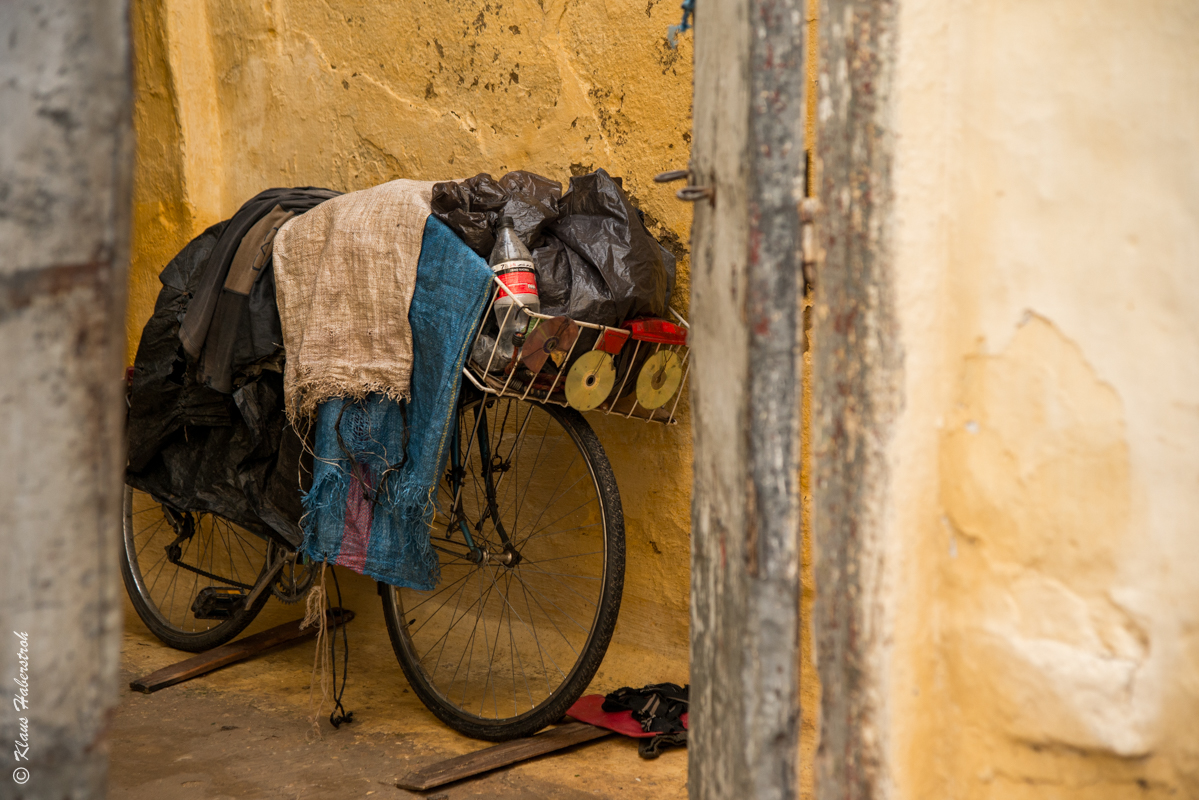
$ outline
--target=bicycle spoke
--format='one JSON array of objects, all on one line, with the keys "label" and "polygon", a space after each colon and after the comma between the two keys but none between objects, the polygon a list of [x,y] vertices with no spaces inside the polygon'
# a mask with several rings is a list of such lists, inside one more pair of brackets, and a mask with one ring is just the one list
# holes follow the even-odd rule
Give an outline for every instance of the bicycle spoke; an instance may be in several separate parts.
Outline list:
[{"label": "bicycle spoke", "polygon": [[[414,613],[424,604],[431,601],[460,582],[468,579],[474,574],[472,572],[445,587],[434,595],[426,599],[416,606],[411,609],[405,609],[405,616]],[[410,633],[415,636],[424,626],[430,620],[443,608],[450,598],[447,598],[440,606],[431,613],[421,627]]]},{"label": "bicycle spoke", "polygon": [[[563,609],[550,597],[546,596],[544,599],[557,609],[565,617],[577,627],[586,634],[589,629],[585,627],[577,621],[568,613]],[[518,579],[527,586],[528,584],[517,568],[516,574]]]},{"label": "bicycle spoke", "polygon": [[[153,534],[161,529],[166,522],[165,517],[161,517],[155,521],[154,526],[147,531],[147,533]],[[136,557],[139,558],[144,551],[155,538],[152,534],[146,538],[146,542],[142,546],[136,553]]]},{"label": "bicycle spoke", "polygon": [[[507,598],[507,590],[511,588],[512,576],[511,572],[507,577],[507,585],[501,596],[507,606],[509,621],[509,636],[512,653],[521,663],[520,667],[525,686],[530,699],[530,707],[535,706],[524,669],[523,661],[519,655],[519,650],[516,645],[512,630],[511,621],[513,614],[524,625],[525,629],[533,633],[536,641],[535,629],[531,629]],[[515,677],[515,670],[513,670],[513,695],[514,715],[517,715],[515,696],[517,692]],[[492,577],[493,584],[498,583]]]},{"label": "bicycle spoke", "polygon": [[[547,689],[547,693],[551,692],[552,688],[549,683],[549,674],[545,664],[545,659],[546,655],[536,631],[536,627],[534,624],[531,629],[534,637],[542,667],[542,672],[546,682]],[[529,613],[530,620],[533,619],[532,607],[529,603],[528,591],[522,582],[518,581],[521,587],[522,595],[524,596],[526,607]],[[565,679],[566,675],[554,660],[551,653],[550,661],[563,679]]]},{"label": "bicycle spoke", "polygon": [[[458,608],[465,593],[465,586],[457,593],[458,599],[455,604],[455,608],[451,615],[451,625],[443,635],[440,640],[442,644],[441,650],[439,651],[438,658],[433,668],[433,674],[437,674],[437,669],[440,664],[445,648],[448,643],[448,638],[456,624]],[[469,611],[469,608],[463,612],[463,619]],[[437,643],[435,642],[432,647],[436,647]],[[419,659],[423,661],[423,656]],[[431,652],[432,648],[428,651]]]},{"label": "bicycle spoke", "polygon": [[[551,572],[539,569],[538,572],[542,574],[563,577],[571,577],[583,580],[602,580],[602,578],[595,576],[586,576],[574,574]],[[525,562],[530,566],[536,566],[538,562],[530,561]]]},{"label": "bicycle spoke", "polygon": [[[542,436],[539,442],[537,451],[534,455],[533,460],[534,465],[539,464],[540,455],[544,446],[545,441],[550,429],[547,421],[543,426]],[[516,516],[519,516],[519,511],[523,508],[524,498],[527,497],[528,490],[533,476],[533,469],[529,470],[529,478],[526,482],[525,491],[520,497],[517,502]]]},{"label": "bicycle spoke", "polygon": [[[498,646],[503,624],[504,608],[501,606],[500,616],[500,620],[496,627],[496,635],[495,642],[492,647],[488,662],[487,672],[484,684],[484,702],[486,697],[486,688],[491,682],[492,669],[495,663],[495,653]],[[496,687],[493,687],[492,695],[495,713],[498,718],[499,714],[498,707],[498,697],[496,693]],[[484,635],[484,643],[487,641],[486,623],[485,622]],[[488,575],[494,585],[495,583],[494,578]]]},{"label": "bicycle spoke", "polygon": [[[553,618],[545,609],[541,604],[541,601],[536,592],[533,597],[539,608],[556,630],[562,638],[577,656],[579,654],[570,643],[570,639],[565,635],[557,625]],[[576,622],[567,614],[563,611],[563,615],[572,621],[577,626],[586,633],[587,629],[584,628]],[[514,573],[519,581],[526,590],[528,590],[528,586],[518,573]],[[561,611],[561,609],[551,599],[549,602]]]},{"label": "bicycle spoke", "polygon": [[553,573],[549,573],[537,568],[535,564],[530,564],[529,566],[536,568],[538,573],[548,575],[557,583],[576,596],[596,607],[598,604],[580,594],[565,583],[554,576]]},{"label": "bicycle spoke", "polygon": [[522,545],[538,534],[552,526],[586,506],[597,501],[593,499],[588,499],[573,509],[560,516],[556,519],[541,528],[536,529],[527,537],[522,541]]},{"label": "bicycle spoke", "polygon": [[598,522],[592,522],[570,528],[553,531],[549,531],[535,534],[528,537],[522,543],[522,547],[524,543],[535,539],[564,534],[596,527],[601,527],[602,523]]},{"label": "bicycle spoke", "polygon": [[[464,686],[469,684],[469,677],[471,665],[473,664],[473,657],[474,643],[478,627],[486,601],[484,598],[482,584],[480,590],[479,609],[476,613],[476,620],[470,636],[470,648],[466,676],[464,682]],[[461,666],[462,657],[460,657],[458,665],[450,681],[451,685]],[[466,690],[464,687],[463,697],[463,702],[465,702],[465,694]],[[488,598],[490,594],[489,587],[487,593]],[[465,651],[463,657],[466,657]]]},{"label": "bicycle spoke", "polygon": [[[449,635],[461,620],[465,619],[469,614],[471,609],[481,602],[482,596],[473,602],[463,612],[462,616],[452,621],[450,626],[442,636],[431,645],[425,656],[432,652],[432,648],[437,646],[438,642],[448,642]],[[465,589],[469,586],[465,586],[456,594],[460,597],[455,606],[455,611],[452,617],[457,614],[457,608],[460,604],[461,598],[465,593]],[[469,577],[473,577],[475,573],[471,573]],[[440,654],[437,662],[440,663]],[[421,655],[420,660],[425,658]]]},{"label": "bicycle spoke", "polygon": [[594,555],[599,555],[603,554],[604,550],[598,550],[585,553],[574,554],[542,559],[531,559],[525,556],[523,560],[528,561],[535,564],[546,563],[553,561],[577,558]]},{"label": "bicycle spoke", "polygon": [[[585,475],[580,475],[561,495],[557,495],[542,510],[534,521],[530,527],[535,532],[540,529],[537,529],[537,525],[540,521],[544,514],[547,510],[555,505],[560,497],[565,495],[565,492],[573,488],[587,476]],[[563,472],[563,481],[565,478],[568,472]],[[593,501],[589,500],[584,502],[584,505]],[[562,517],[557,518],[560,520]],[[559,484],[560,487],[561,480]]]}]

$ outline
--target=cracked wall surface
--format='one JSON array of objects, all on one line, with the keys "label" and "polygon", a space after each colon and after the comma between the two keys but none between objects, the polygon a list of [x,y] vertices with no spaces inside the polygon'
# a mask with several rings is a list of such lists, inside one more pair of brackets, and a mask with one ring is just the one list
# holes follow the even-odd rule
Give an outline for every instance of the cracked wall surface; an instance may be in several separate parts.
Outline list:
[{"label": "cracked wall surface", "polygon": [[880,594],[887,631],[884,643],[887,773],[879,785],[889,796],[964,798],[1154,798],[1199,796],[1199,491],[1199,280],[1199,106],[1199,9],[1186,2],[969,2],[912,0],[898,4],[898,56],[894,68],[894,274],[903,364],[903,402],[890,450],[885,579]]},{"label": "cracked wall surface", "polygon": [[[157,273],[179,249],[208,225],[231,216],[244,201],[267,187],[313,185],[353,191],[398,178],[440,180],[525,169],[562,181],[601,167],[618,177],[645,215],[649,229],[681,259],[673,304],[686,313],[690,207],[674,199],[674,187],[652,184],[654,173],[687,166],[691,134],[691,38],[683,35],[676,51],[665,44],[666,27],[679,21],[678,3],[646,0],[601,4],[554,0],[377,3],[274,0],[251,4],[225,0],[136,0],[131,9],[137,80],[138,153],[128,328],[130,362],[159,288]],[[624,602],[612,649],[597,679],[598,687],[687,680],[691,440],[686,399],[680,424],[671,428],[588,415],[613,463],[624,508],[628,545]]]}]

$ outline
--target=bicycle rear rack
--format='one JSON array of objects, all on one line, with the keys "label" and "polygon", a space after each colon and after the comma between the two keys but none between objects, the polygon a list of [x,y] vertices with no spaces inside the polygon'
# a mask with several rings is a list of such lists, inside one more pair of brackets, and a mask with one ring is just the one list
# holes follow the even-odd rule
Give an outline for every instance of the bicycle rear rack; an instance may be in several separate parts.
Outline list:
[{"label": "bicycle rear rack", "polygon": [[[582,338],[582,330],[597,331],[596,340],[590,350],[600,350],[616,357],[626,352],[631,342],[633,348],[612,392],[594,411],[605,414],[675,425],[678,405],[686,386],[690,368],[688,344],[639,338],[628,326],[620,328],[573,320],[581,334],[572,342],[560,364],[550,358],[536,375],[518,377],[520,358],[501,373],[496,371],[505,359],[498,354],[498,341],[493,345],[485,366],[481,367],[472,359],[487,321],[491,318],[496,300],[502,291],[514,301],[503,318],[506,324],[514,313],[524,312],[529,318],[545,322],[556,317],[529,310],[499,279],[494,278],[495,289],[472,343],[463,371],[465,376],[478,390],[491,395],[516,398],[527,401],[568,406],[565,391],[566,377]],[[636,378],[629,382],[643,347],[647,348],[645,355],[649,357],[665,349],[674,353],[681,361],[683,376],[672,398],[658,408],[649,409],[639,403],[635,391]],[[686,332],[690,330],[688,322],[671,307],[670,312]]]}]

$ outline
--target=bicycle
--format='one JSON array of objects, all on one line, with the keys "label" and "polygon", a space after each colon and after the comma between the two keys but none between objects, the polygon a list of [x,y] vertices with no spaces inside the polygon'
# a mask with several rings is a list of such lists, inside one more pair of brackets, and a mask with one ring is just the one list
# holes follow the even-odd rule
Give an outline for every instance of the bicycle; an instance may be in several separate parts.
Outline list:
[{"label": "bicycle", "polygon": [[[560,719],[591,682],[606,652],[619,613],[625,565],[624,522],[616,480],[602,446],[581,413],[565,405],[557,374],[549,384],[498,382],[476,367],[466,369],[430,535],[441,559],[440,580],[430,592],[379,585],[388,632],[399,664],[415,693],[436,717],[465,735],[495,741],[527,736]],[[173,509],[140,492],[126,488],[123,575],[136,612],[156,636],[174,648],[198,652],[225,643],[250,624],[272,594],[287,603],[300,599],[312,583],[316,565],[304,564],[295,552],[211,514]],[[601,411],[633,415],[614,400]],[[624,369],[626,381],[642,343],[640,339]],[[557,370],[563,374],[574,344]],[[663,421],[673,421],[674,407]]]}]

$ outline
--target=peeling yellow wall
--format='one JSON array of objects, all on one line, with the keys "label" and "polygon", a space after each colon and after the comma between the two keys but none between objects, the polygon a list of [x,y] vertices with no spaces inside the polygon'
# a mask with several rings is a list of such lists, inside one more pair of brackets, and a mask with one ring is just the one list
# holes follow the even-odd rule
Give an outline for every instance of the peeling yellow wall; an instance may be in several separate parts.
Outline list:
[{"label": "peeling yellow wall", "polygon": [[[136,48],[138,153],[129,323],[130,359],[159,287],[156,274],[172,255],[207,225],[230,216],[252,195],[271,186],[315,185],[350,191],[397,178],[450,179],[524,168],[562,181],[601,166],[621,178],[657,237],[681,257],[674,303],[686,311],[690,207],[673,199],[674,188],[651,183],[654,173],[686,166],[689,152],[692,51],[688,34],[674,51],[664,42],[667,26],[678,22],[678,4],[659,0],[595,3],[537,0],[479,3],[411,2],[393,3],[203,0],[134,0],[132,15]],[[681,424],[673,428],[588,415],[613,463],[624,507],[628,545],[625,598],[612,649],[597,681],[602,685],[687,680],[691,447],[685,399]]]},{"label": "peeling yellow wall", "polygon": [[905,377],[904,403],[894,441],[885,597],[890,631],[885,699],[892,796],[915,798],[1154,798],[1199,796],[1199,313],[1199,7],[1184,0],[1134,3],[1075,0],[1057,3],[912,0],[899,4],[899,57],[895,72],[895,265]]}]

